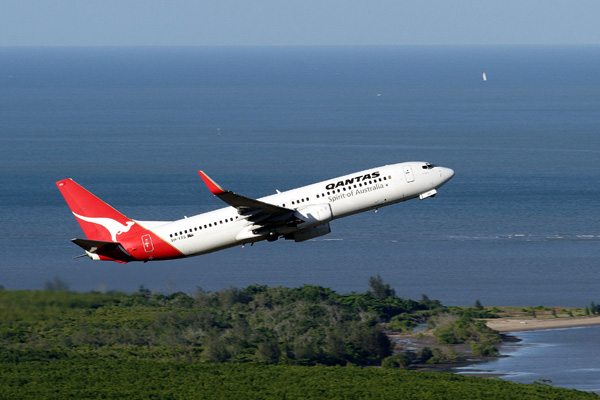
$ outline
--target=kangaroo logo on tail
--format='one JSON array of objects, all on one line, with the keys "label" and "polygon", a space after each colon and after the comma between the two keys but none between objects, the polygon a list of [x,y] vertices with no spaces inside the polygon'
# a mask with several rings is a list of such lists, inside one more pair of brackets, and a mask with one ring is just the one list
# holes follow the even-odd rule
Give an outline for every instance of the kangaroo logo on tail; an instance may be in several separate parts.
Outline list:
[{"label": "kangaroo logo on tail", "polygon": [[129,231],[135,222],[131,221],[127,221],[125,226],[117,221],[110,218],[99,218],[85,217],[77,214],[73,212],[76,218],[92,223],[100,225],[107,229],[111,235],[112,242],[116,242],[116,236],[124,233]]}]

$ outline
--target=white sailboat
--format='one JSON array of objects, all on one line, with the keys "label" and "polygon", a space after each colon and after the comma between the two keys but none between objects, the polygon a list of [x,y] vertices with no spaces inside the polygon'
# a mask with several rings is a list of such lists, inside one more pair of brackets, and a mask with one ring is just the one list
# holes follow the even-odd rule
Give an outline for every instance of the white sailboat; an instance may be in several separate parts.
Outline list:
[{"label": "white sailboat", "polygon": [[484,71],[483,74],[483,81],[487,81],[486,73]]}]

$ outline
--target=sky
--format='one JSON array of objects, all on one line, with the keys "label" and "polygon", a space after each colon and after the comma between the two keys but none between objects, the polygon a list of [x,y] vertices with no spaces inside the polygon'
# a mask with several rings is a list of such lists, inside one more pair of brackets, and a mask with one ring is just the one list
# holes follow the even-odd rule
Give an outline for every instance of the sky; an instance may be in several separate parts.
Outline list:
[{"label": "sky", "polygon": [[531,45],[600,44],[600,1],[596,0],[410,0],[156,0],[0,0],[0,46],[259,46],[282,45]]}]

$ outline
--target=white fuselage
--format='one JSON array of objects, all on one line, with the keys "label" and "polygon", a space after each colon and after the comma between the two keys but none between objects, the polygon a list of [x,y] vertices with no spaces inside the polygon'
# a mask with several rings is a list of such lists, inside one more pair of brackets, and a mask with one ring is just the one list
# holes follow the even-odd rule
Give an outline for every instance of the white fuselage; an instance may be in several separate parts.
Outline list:
[{"label": "white fuselage", "polygon": [[[331,211],[331,217],[322,224],[327,224],[331,220],[419,197],[423,198],[435,195],[437,189],[449,180],[455,173],[449,168],[432,166],[424,162],[407,162],[366,170],[260,198],[262,202],[299,211],[308,207],[321,205]],[[235,207],[226,207],[214,211],[167,223],[135,221],[139,224],[148,229],[181,252],[183,256],[190,256],[204,254],[230,247],[267,239],[265,235],[255,233],[257,226],[239,214]],[[287,232],[276,232],[283,235]]]}]

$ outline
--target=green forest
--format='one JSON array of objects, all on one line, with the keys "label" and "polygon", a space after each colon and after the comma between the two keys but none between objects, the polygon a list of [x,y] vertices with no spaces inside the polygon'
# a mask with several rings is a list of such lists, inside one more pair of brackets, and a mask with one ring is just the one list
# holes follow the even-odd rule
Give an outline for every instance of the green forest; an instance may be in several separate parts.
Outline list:
[{"label": "green forest", "polygon": [[[452,343],[470,343],[473,353],[494,354],[500,337],[474,317],[494,315],[482,307],[447,307],[425,296],[419,301],[402,299],[378,276],[370,279],[368,292],[339,294],[329,288],[307,285],[297,288],[271,287],[257,285],[206,292],[199,288],[193,295],[180,292],[169,294],[154,293],[142,287],[134,293],[77,293],[68,291],[59,281],[42,291],[0,290],[0,398],[378,398],[481,398],[537,398],[586,397],[591,394],[552,388],[546,385],[519,385],[495,379],[469,378],[448,374],[407,371],[413,364],[445,362],[443,346]],[[440,348],[424,349],[419,353],[394,354],[394,346],[387,333],[401,330],[408,331],[417,326],[431,327]]]}]

